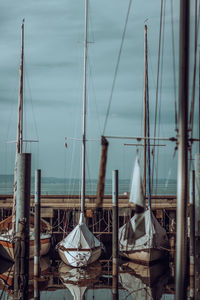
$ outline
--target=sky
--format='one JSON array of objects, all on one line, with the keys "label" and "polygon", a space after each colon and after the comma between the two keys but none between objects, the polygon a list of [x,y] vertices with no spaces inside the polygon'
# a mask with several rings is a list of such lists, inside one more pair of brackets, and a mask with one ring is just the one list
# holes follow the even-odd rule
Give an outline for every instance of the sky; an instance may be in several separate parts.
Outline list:
[{"label": "sky", "polygon": [[[32,152],[32,173],[39,167],[42,171],[42,176],[64,178],[80,178],[80,163],[82,124],[83,66],[84,14],[84,0],[21,0],[15,3],[11,0],[0,0],[0,150],[0,174],[12,174],[14,169],[15,153],[15,143],[7,143],[16,139],[17,125],[17,111],[19,88],[19,71],[21,44],[21,21],[25,18],[24,130],[24,139],[40,140],[39,142],[24,145],[24,151]],[[143,136],[143,94],[144,60],[144,23],[148,26],[149,95],[150,103],[150,130],[153,137],[154,128],[160,17],[160,1],[133,0],[131,7],[111,104],[105,135],[130,136]],[[101,146],[100,139],[102,134],[113,82],[116,65],[129,4],[129,0],[89,0],[89,6],[87,92],[87,178],[97,179],[98,175]],[[163,45],[158,95],[159,107],[159,128],[157,136],[164,137],[175,136],[174,111],[174,99],[178,99],[179,7],[179,1],[163,1],[165,5],[165,18],[163,34]],[[124,143],[135,143],[135,141],[109,139],[109,146],[107,172],[107,178],[111,178],[113,170],[118,169],[120,179],[130,179],[136,153],[136,147],[124,146]],[[164,146],[156,149],[159,153],[159,158],[156,162],[157,177],[171,179],[176,178],[177,153],[173,158],[175,145],[166,141]],[[175,57],[175,85],[174,82],[172,40],[171,3],[173,3],[173,18]],[[193,55],[194,1],[191,1],[191,53]],[[198,112],[196,108],[194,123],[194,135],[198,138]],[[190,74],[192,76],[194,56],[191,55],[191,62]],[[142,165],[142,147],[138,147],[141,160]],[[197,151],[198,146],[194,145],[193,153]],[[196,101],[199,95],[196,88]],[[67,148],[64,146],[67,137]],[[191,82],[190,84],[190,99],[191,95]]]}]

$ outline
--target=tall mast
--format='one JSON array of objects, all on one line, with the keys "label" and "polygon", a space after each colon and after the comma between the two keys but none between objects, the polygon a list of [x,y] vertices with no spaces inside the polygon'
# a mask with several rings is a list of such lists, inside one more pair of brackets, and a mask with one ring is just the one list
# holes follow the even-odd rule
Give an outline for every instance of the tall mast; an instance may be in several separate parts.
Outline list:
[{"label": "tall mast", "polygon": [[[199,140],[200,138],[200,50],[199,52]],[[200,140],[199,142],[199,154],[200,152]]]},{"label": "tall mast", "polygon": [[147,27],[145,24],[144,31],[144,140],[143,157],[144,170],[143,173],[143,185],[144,197],[146,197],[146,51],[147,31]]},{"label": "tall mast", "polygon": [[178,127],[178,159],[177,182],[177,211],[176,230],[177,234],[176,241],[176,299],[184,299],[187,294],[187,260],[186,262],[187,254],[187,211],[188,177],[188,105],[189,83],[189,34],[190,12],[190,1],[182,0],[180,3],[180,20],[179,63],[179,104]]},{"label": "tall mast", "polygon": [[[148,207],[151,208],[151,172],[150,153],[150,122],[149,117],[150,119],[149,112],[149,96],[148,77],[148,54],[147,35],[147,25],[145,25],[145,124],[146,122],[145,127],[146,130],[145,135],[147,138],[147,158],[148,166],[147,164],[148,172]],[[146,175],[146,165],[145,167],[145,177]],[[146,151],[146,144],[145,146],[145,153]],[[146,152],[145,154],[145,160],[146,158]]]},{"label": "tall mast", "polygon": [[16,202],[17,182],[17,154],[23,152],[23,80],[24,60],[24,19],[22,20],[21,31],[21,59],[19,71],[20,75],[19,90],[18,111],[18,117],[17,132],[16,151],[15,165],[14,174],[14,188],[13,199],[12,218],[12,229],[15,234],[15,224],[16,216],[15,218],[16,212]]},{"label": "tall mast", "polygon": [[19,95],[19,99],[18,114],[18,121],[17,138],[17,153],[22,153],[23,151],[23,82],[24,64],[24,20],[23,18],[21,29],[21,59],[19,72],[20,74]]},{"label": "tall mast", "polygon": [[84,47],[84,65],[83,84],[83,124],[82,143],[82,173],[81,192],[81,212],[82,216],[84,216],[85,198],[85,168],[86,162],[85,164],[86,156],[86,114],[87,94],[87,46],[88,22],[88,0],[85,0],[85,28]]}]

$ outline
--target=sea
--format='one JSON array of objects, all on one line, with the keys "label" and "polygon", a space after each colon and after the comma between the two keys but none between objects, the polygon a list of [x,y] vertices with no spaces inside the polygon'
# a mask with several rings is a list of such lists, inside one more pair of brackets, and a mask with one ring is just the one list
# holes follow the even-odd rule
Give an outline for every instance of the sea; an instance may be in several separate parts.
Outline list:
[{"label": "sea", "polygon": [[[49,177],[43,177],[41,183],[41,194],[46,195],[80,195],[81,184],[79,179],[68,179]],[[151,189],[151,193],[155,195],[176,195],[176,179],[158,179],[153,182]],[[13,175],[0,175],[0,194],[13,194],[13,184],[14,180]],[[97,180],[93,179],[86,179],[86,195],[95,195],[97,191]],[[119,194],[123,195],[124,194],[128,194],[130,190],[130,179],[119,180],[118,186]],[[112,179],[107,179],[105,183],[105,195],[112,195]],[[31,189],[31,193],[35,194],[34,193],[34,178],[32,178]]]}]

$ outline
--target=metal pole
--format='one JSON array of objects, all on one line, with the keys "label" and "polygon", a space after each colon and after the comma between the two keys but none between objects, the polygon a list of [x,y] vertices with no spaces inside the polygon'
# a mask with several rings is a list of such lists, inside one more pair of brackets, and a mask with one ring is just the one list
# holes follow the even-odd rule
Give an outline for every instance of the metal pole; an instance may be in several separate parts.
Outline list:
[{"label": "metal pole", "polygon": [[34,238],[35,236],[34,245],[34,276],[39,277],[40,277],[40,246],[41,248],[40,241],[40,204],[41,186],[41,170],[39,169],[35,171],[35,206],[34,225]]},{"label": "metal pole", "polygon": [[29,225],[30,203],[30,198],[31,176],[31,153],[22,153],[17,155],[17,184],[16,207],[16,233],[15,256],[15,267],[14,290],[14,295],[15,299],[28,299],[28,291],[29,269],[29,245],[30,247],[29,238]]},{"label": "metal pole", "polygon": [[194,264],[195,246],[195,210],[194,206],[195,200],[195,172],[194,170],[190,172],[190,196],[189,201],[190,199],[190,222],[189,231],[190,249],[190,292],[190,299],[194,299]]},{"label": "metal pole", "polygon": [[179,49],[180,53],[179,62],[179,109],[178,132],[178,161],[177,184],[177,220],[176,255],[176,299],[180,300],[185,298],[187,294],[187,227],[187,216],[186,212],[187,206],[187,198],[188,190],[187,186],[188,182],[188,155],[187,151],[188,141],[188,103],[189,67],[189,23],[190,5],[190,1],[182,0],[180,3],[180,45]]},{"label": "metal pole", "polygon": [[112,285],[113,299],[118,299],[118,249],[119,245],[118,238],[118,170],[114,170],[112,174],[112,213],[113,217],[112,224],[112,255],[113,259],[112,260],[112,272],[113,278]]},{"label": "metal pole", "polygon": [[38,279],[34,278],[33,282],[34,290],[34,300],[40,300],[40,292]]},{"label": "metal pole", "polygon": [[199,153],[195,155],[195,299],[200,299],[200,155]]},{"label": "metal pole", "polygon": [[146,60],[147,42],[147,27],[145,24],[144,31],[144,139],[143,160],[144,167],[143,176],[143,188],[145,199],[146,197]]},{"label": "metal pole", "polygon": [[88,43],[87,39],[88,29],[88,0],[85,0],[85,29],[84,48],[84,64],[83,92],[83,124],[82,143],[82,173],[81,192],[81,211],[82,217],[84,216],[85,202],[85,167],[86,161],[85,163],[86,157],[86,116],[87,96],[87,49]]}]

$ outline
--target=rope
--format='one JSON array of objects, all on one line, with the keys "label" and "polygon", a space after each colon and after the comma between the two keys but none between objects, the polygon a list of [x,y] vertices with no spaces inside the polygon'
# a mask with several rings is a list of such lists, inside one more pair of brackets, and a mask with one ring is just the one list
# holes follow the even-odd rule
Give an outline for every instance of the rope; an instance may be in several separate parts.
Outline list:
[{"label": "rope", "polygon": [[110,95],[108,107],[105,120],[103,131],[103,136],[105,135],[105,131],[109,114],[110,110],[111,103],[113,95],[113,92],[115,87],[116,79],[118,71],[120,59],[121,58],[121,54],[124,42],[125,36],[128,20],[131,7],[132,1],[133,0],[129,0],[129,2],[127,14],[125,22],[124,31],[123,31],[121,43],[118,55],[117,62],[114,74],[114,77],[111,90],[111,94]]},{"label": "rope", "polygon": [[[160,80],[160,84],[158,88],[160,92],[159,110],[158,115],[158,131],[157,136],[160,136],[160,132],[161,116],[161,111],[162,95],[161,90],[162,92],[163,76],[163,66],[164,50],[165,46],[164,43],[165,37],[164,39],[165,27],[165,18],[166,4],[166,0],[164,1],[164,5],[163,22],[162,20],[163,27],[162,25],[161,43],[162,47],[161,52],[161,65],[160,69],[161,71]],[[159,152],[160,150],[158,146],[157,150],[157,153],[155,150],[155,145],[152,150],[152,154],[154,155],[155,154],[155,157],[157,161],[157,165],[159,165]],[[155,169],[156,177],[156,187],[158,183],[158,167],[157,170],[155,165],[153,165],[152,178],[152,183],[153,185],[154,178],[153,173]],[[158,141],[158,145],[159,145],[160,141]],[[153,160],[153,164],[154,162],[154,160]],[[154,159],[154,156],[153,157],[153,158]],[[156,125],[157,127],[157,124]]]},{"label": "rope", "polygon": [[[154,131],[154,137],[156,137],[157,121],[157,116],[158,98],[158,92],[159,82],[160,66],[161,48],[161,38],[162,32],[163,8],[163,1],[161,1],[160,21],[159,41],[158,57],[157,74],[156,92],[156,103],[155,110]],[[153,155],[152,168],[152,179],[154,176],[154,163],[155,159]],[[155,150],[153,147],[153,151]]]},{"label": "rope", "polygon": [[175,64],[176,66],[175,57],[175,51],[174,34],[174,30],[173,13],[173,0],[171,0],[171,21],[172,37],[172,50],[173,66],[173,71],[174,87],[174,101],[175,117],[175,130],[177,131],[178,128],[177,123],[178,123],[177,120],[178,119],[177,116],[177,103],[176,92],[177,94],[176,89],[176,79]]},{"label": "rope", "polygon": [[193,126],[194,112],[195,94],[196,77],[196,73],[197,55],[197,40],[199,28],[200,10],[200,4],[199,2],[199,6],[198,21],[197,18],[197,0],[195,0],[195,39],[194,56],[194,62],[193,79],[192,97],[191,103],[190,116],[189,124],[189,128],[191,131],[191,139],[193,135]]}]

